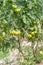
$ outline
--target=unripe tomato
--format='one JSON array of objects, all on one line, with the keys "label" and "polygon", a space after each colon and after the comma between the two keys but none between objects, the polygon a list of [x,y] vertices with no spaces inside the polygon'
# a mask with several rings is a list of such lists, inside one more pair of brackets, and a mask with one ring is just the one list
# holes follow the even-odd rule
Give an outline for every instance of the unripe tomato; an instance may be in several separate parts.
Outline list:
[{"label": "unripe tomato", "polygon": [[15,34],[16,35],[20,35],[22,33],[19,31],[15,31],[14,35]]},{"label": "unripe tomato", "polygon": [[33,37],[32,36],[31,34],[27,34],[27,36],[29,39]]},{"label": "unripe tomato", "polygon": [[43,51],[40,51],[40,54],[43,55]]},{"label": "unripe tomato", "polygon": [[10,30],[10,34],[13,35],[20,35],[22,33],[20,31]]},{"label": "unripe tomato", "polygon": [[18,7],[16,5],[12,5],[12,8],[15,9]]},{"label": "unripe tomato", "polygon": [[3,40],[0,36],[0,42],[4,41]]},{"label": "unripe tomato", "polygon": [[24,61],[24,59],[20,60],[20,63],[23,63]]},{"label": "unripe tomato", "polygon": [[34,31],[34,33],[37,33],[37,31]]},{"label": "unripe tomato", "polygon": [[19,35],[22,33],[20,31],[16,31],[18,32],[18,36]]},{"label": "unripe tomato", "polygon": [[13,34],[17,32],[15,30],[11,30],[8,32],[12,35],[15,35]]},{"label": "unripe tomato", "polygon": [[37,24],[36,20],[35,22],[34,20],[34,24]]},{"label": "unripe tomato", "polygon": [[35,34],[34,30],[33,32],[31,32],[32,35],[36,35]]},{"label": "unripe tomato", "polygon": [[38,20],[37,24],[41,23],[39,22]]},{"label": "unripe tomato", "polygon": [[15,12],[19,13],[21,10],[22,9],[15,9]]},{"label": "unripe tomato", "polygon": [[34,29],[34,28],[33,26],[32,28],[29,29],[33,31]]},{"label": "unripe tomato", "polygon": [[5,37],[6,33],[4,32],[2,32],[2,36]]}]

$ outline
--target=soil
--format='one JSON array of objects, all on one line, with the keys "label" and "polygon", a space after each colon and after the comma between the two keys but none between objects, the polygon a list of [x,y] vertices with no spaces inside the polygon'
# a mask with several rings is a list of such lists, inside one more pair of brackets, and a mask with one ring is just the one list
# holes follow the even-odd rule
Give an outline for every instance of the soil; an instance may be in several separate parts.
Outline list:
[{"label": "soil", "polygon": [[42,59],[41,63],[37,63],[36,65],[43,65],[43,61]]},{"label": "soil", "polygon": [[[7,57],[9,60],[10,63],[11,61],[11,65],[19,65],[17,60],[17,56],[19,52],[18,49],[14,49],[9,53],[11,54]],[[4,60],[0,60],[0,65],[6,65],[5,61]],[[23,46],[28,42],[23,40],[22,42],[22,46]],[[43,65],[43,61],[40,62],[42,63],[38,63],[35,65]],[[27,45],[31,46],[31,42],[27,44]],[[5,58],[5,60],[6,60],[6,59]],[[8,64],[7,63],[7,65],[8,65]]]}]

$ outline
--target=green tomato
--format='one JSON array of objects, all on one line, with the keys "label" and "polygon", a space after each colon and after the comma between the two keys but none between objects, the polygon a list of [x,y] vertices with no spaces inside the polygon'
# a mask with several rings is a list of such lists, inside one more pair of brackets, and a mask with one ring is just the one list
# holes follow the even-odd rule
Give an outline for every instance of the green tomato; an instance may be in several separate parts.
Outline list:
[{"label": "green tomato", "polygon": [[34,30],[33,32],[31,32],[32,35],[36,35],[35,34]]},{"label": "green tomato", "polygon": [[18,30],[19,31],[11,30],[8,32],[12,35],[21,35],[21,32]]},{"label": "green tomato", "polygon": [[38,20],[37,24],[41,23],[39,22]]},{"label": "green tomato", "polygon": [[34,31],[35,35],[37,32],[38,31]]},{"label": "green tomato", "polygon": [[34,20],[34,24],[37,24],[36,20],[35,22]]},{"label": "green tomato", "polygon": [[31,34],[27,34],[27,36],[30,40],[32,37],[32,35]]},{"label": "green tomato", "polygon": [[15,9],[15,12],[19,13],[21,10],[22,9]]},{"label": "green tomato", "polygon": [[2,40],[4,39],[0,37],[0,42],[4,41]]},{"label": "green tomato", "polygon": [[18,7],[16,5],[12,5],[12,8],[15,9]]},{"label": "green tomato", "polygon": [[6,35],[6,33],[4,32],[2,32],[2,36],[5,37]]},{"label": "green tomato", "polygon": [[32,28],[29,29],[33,31],[34,29],[34,28],[33,26]]}]

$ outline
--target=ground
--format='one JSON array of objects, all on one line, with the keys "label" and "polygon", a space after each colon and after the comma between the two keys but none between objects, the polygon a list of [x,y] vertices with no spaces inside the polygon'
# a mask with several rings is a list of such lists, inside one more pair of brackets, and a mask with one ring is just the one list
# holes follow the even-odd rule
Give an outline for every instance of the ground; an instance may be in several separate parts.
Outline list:
[{"label": "ground", "polygon": [[[19,65],[17,59],[16,61],[17,57],[18,52],[19,53],[18,49],[12,49],[12,51],[10,51],[10,55],[7,57],[8,61],[9,62],[7,63],[11,62],[11,65]],[[5,57],[3,61],[3,59],[1,60],[0,61],[0,65],[6,65],[5,61],[6,61],[6,59]],[[42,63],[38,63],[35,65],[43,65],[43,61],[40,62]],[[31,42],[27,44],[27,45],[32,46],[30,45],[31,43]],[[21,43],[25,43],[23,45],[26,43],[28,43],[24,41]],[[8,65],[10,64],[6,64]]]},{"label": "ground", "polygon": [[43,65],[43,60],[42,62],[38,64],[38,63],[35,65]]}]

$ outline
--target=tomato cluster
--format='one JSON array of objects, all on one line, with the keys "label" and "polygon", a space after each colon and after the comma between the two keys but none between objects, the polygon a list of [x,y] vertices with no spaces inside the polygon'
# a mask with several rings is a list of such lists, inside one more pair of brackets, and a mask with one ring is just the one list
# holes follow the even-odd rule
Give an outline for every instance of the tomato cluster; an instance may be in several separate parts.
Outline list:
[{"label": "tomato cluster", "polygon": [[18,13],[22,10],[15,5],[12,5],[12,7],[14,11],[14,12]]},{"label": "tomato cluster", "polygon": [[[35,1],[37,0],[0,0],[0,43],[6,43],[4,44],[10,43],[10,44],[14,43],[14,40],[16,40],[12,37],[10,36],[15,35],[13,36],[27,37],[29,41],[31,38],[31,42],[33,38],[34,39],[37,38],[38,34],[39,31],[38,26],[40,23],[40,17],[42,13],[42,5],[39,5],[42,3],[41,0],[39,1],[40,0]],[[39,2],[39,3],[38,4],[38,2]],[[25,34],[25,32],[26,32],[26,33]],[[25,36],[25,35],[26,35],[27,36]],[[3,44],[2,45],[3,47]]]}]

